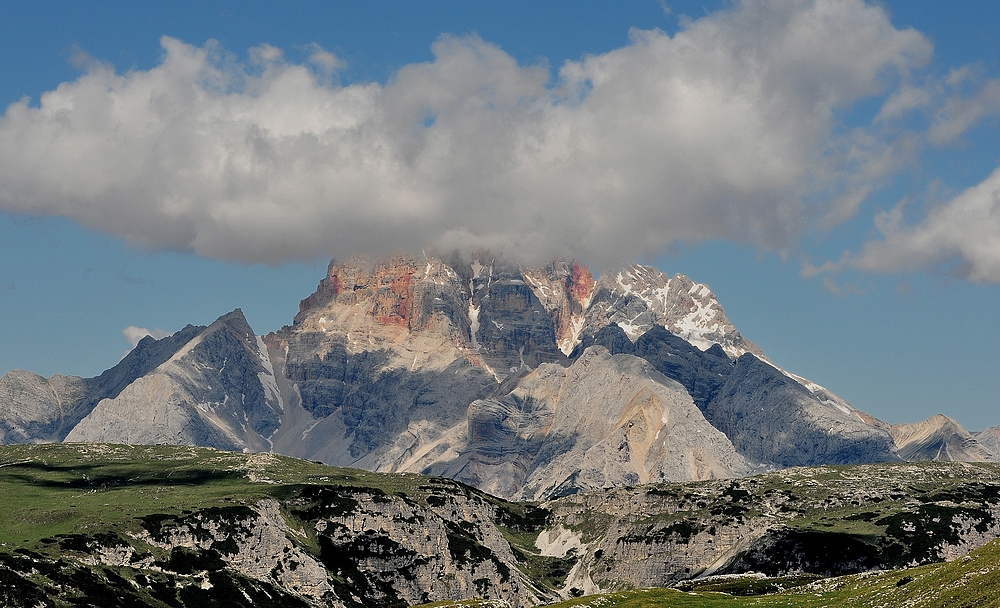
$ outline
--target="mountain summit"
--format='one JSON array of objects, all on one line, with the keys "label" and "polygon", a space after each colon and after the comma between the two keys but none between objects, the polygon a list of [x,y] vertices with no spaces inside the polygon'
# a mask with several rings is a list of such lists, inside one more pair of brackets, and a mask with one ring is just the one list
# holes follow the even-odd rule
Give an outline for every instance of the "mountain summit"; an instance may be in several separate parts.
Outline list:
[{"label": "mountain summit", "polygon": [[[925,457],[986,460],[995,453],[952,421],[912,429],[881,423],[814,383],[779,369],[732,325],[709,286],[637,263],[597,278],[579,261],[558,261],[526,268],[483,253],[473,257],[333,260],[314,294],[303,300],[291,326],[258,338],[237,309],[206,327],[189,326],[164,340],[145,339],[115,367],[92,379],[10,372],[0,380],[0,436],[5,444],[56,441],[199,445],[248,452],[271,451],[337,465],[389,472],[417,472],[448,476],[506,498],[540,499],[593,489],[656,482],[743,476],[757,470],[802,465],[876,462]],[[940,434],[948,448],[931,450]]]}]

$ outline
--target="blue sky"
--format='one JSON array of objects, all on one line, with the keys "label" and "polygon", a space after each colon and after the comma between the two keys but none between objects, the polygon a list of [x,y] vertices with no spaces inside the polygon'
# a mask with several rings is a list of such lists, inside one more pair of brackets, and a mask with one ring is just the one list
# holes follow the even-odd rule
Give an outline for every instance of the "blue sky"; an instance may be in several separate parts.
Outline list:
[{"label": "blue sky", "polygon": [[0,372],[15,369],[89,376],[112,366],[130,346],[122,330],[130,326],[173,331],[241,307],[260,334],[287,324],[321,277],[330,256],[485,243],[535,256],[576,255],[603,269],[633,258],[711,285],[735,325],[780,365],[821,384],[889,423],[915,421],[943,411],[973,430],[1000,423],[999,323],[1000,213],[995,213],[1000,161],[1000,10],[990,1],[949,2],[549,2],[305,2],[286,4],[255,2],[88,3],[7,1],[0,8],[0,218]]}]

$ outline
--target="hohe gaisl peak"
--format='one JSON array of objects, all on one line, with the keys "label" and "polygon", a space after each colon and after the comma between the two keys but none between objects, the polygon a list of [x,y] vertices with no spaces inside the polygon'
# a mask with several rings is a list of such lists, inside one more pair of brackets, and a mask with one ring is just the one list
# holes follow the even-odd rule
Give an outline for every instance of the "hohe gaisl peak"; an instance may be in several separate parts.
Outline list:
[{"label": "hohe gaisl peak", "polygon": [[302,301],[292,324],[258,337],[237,308],[206,327],[191,325],[160,341],[147,336],[117,365],[95,378],[43,377],[19,370],[0,378],[0,437],[3,443],[72,442],[191,445],[249,452],[271,452],[379,472],[415,472],[450,477],[504,498],[538,500],[591,490],[656,482],[729,478],[792,466],[883,462],[918,459],[997,460],[995,431],[972,434],[944,416],[919,425],[890,425],[862,412],[819,385],[777,367],[733,326],[710,288],[679,274],[672,277],[652,267],[634,264],[596,278],[578,261],[555,261],[543,266],[521,266],[484,252],[470,256],[334,260],[314,293]]}]

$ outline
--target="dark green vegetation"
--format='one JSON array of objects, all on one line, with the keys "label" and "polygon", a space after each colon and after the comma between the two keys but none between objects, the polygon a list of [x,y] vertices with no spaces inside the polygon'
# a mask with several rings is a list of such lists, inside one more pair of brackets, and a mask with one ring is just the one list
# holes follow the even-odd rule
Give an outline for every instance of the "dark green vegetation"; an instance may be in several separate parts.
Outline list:
[{"label": "dark green vegetation", "polygon": [[[898,571],[861,574],[817,580],[790,588],[786,591],[763,596],[750,596],[744,593],[747,581],[697,587],[692,591],[677,589],[647,589],[594,596],[553,604],[551,608],[569,608],[575,606],[600,606],[604,608],[773,608],[783,607],[820,608],[865,608],[888,607],[928,608],[946,607],[986,608],[1000,606],[1000,541],[995,541],[963,558],[951,562],[934,564]],[[757,578],[757,584],[777,581]],[[454,603],[441,603],[440,606],[454,606]],[[777,583],[801,582],[785,580]]]},{"label": "dark green vegetation", "polygon": [[[778,579],[749,577],[691,585],[680,585],[676,588],[644,589],[597,595],[551,604],[551,608],[591,607],[612,608],[875,608],[895,607],[920,608],[986,608],[1000,606],[1000,541],[995,541],[953,562],[933,564],[899,571],[876,572],[821,579],[814,577],[799,577]],[[472,608],[491,608],[498,605],[490,602],[440,602],[432,605],[437,608],[455,608],[461,606]]]},{"label": "dark green vegetation", "polygon": [[[0,447],[0,606],[149,606],[184,608],[199,606],[408,606],[440,600],[480,597],[517,606],[578,594],[586,584],[622,591],[601,598],[602,606],[871,606],[1000,605],[1000,546],[991,544],[962,559],[962,555],[1000,535],[1000,469],[992,464],[906,463],[787,470],[745,479],[625,488],[569,496],[543,505],[505,502],[453,481],[410,474],[376,474],[265,454],[242,454],[187,447],[50,444]],[[549,539],[571,539],[562,550],[541,551],[536,545],[543,530]],[[703,574],[736,574],[754,571],[763,575],[684,580]],[[592,595],[560,605],[598,605]],[[649,591],[631,589],[679,584],[680,589]]]},{"label": "dark green vegetation", "polygon": [[[759,572],[773,577],[806,574],[835,576],[879,569],[888,570],[952,559],[1000,535],[1000,474],[993,464],[924,462],[789,469],[749,478],[680,484],[665,484],[568,497],[552,504],[555,519],[576,532],[591,549],[586,558],[592,578],[601,588],[622,589],[649,586],[668,586],[699,575]],[[654,558],[660,566],[659,571],[645,564]],[[625,504],[629,513],[620,514]]]},{"label": "dark green vegetation", "polygon": [[[404,606],[433,596],[404,597],[398,590],[398,578],[415,580],[434,557],[420,555],[412,542],[402,545],[400,529],[428,544],[425,552],[433,554],[435,541],[442,540],[448,551],[446,566],[480,576],[472,585],[481,588],[512,577],[508,563],[482,543],[484,526],[459,517],[448,519],[435,514],[473,504],[485,521],[523,548],[516,552],[526,571],[543,573],[541,585],[559,583],[549,564],[560,560],[540,557],[529,543],[548,520],[549,512],[530,505],[507,503],[452,481],[411,475],[382,475],[264,454],[236,454],[201,448],[52,444],[0,447],[0,605],[7,606],[305,606],[309,605]],[[353,531],[339,521],[359,517],[385,518],[385,523],[366,524]],[[274,505],[275,517],[262,516],[261,500]],[[261,526],[278,530],[270,536],[258,532]]]}]

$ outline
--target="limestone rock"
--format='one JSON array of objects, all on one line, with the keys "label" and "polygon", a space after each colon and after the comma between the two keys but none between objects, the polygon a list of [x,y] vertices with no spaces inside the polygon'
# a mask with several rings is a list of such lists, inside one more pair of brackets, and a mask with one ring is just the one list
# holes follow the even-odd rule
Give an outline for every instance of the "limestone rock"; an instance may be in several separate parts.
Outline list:
[{"label": "limestone rock", "polygon": [[766,359],[759,347],[742,337],[726,316],[716,297],[707,285],[696,283],[687,277],[679,274],[672,277],[650,266],[631,264],[613,275],[604,275],[598,280],[591,300],[582,334],[592,334],[611,324],[619,325],[633,341],[650,329],[658,325],[702,349],[707,349],[713,344],[717,344],[731,357],[735,358],[747,352],[753,353],[759,358]]},{"label": "limestone rock", "polygon": [[74,414],[78,404],[86,393],[86,381],[78,377],[56,375],[48,379],[27,371],[13,370],[0,378],[0,443],[28,443],[61,440],[60,431],[75,420]]},{"label": "limestone rock", "polygon": [[463,451],[460,470],[444,469],[452,476],[497,495],[533,500],[596,488],[632,485],[656,481],[729,477],[745,474],[750,470],[725,436],[710,426],[682,386],[655,371],[648,362],[628,354],[613,355],[600,345],[588,348],[568,369],[555,365],[542,365],[526,376],[510,394],[498,399],[475,401],[469,408],[469,446]]},{"label": "limestone rock", "polygon": [[264,344],[253,334],[241,311],[235,310],[199,332],[162,364],[129,384],[116,397],[102,400],[65,438],[71,442],[89,442],[196,445],[233,450],[261,451],[270,449],[268,439],[279,426],[283,405]]},{"label": "limestone rock", "polygon": [[954,420],[940,413],[922,422],[911,424],[899,424],[890,426],[890,432],[894,440],[898,456],[903,459],[912,461],[925,460],[940,460],[974,462],[983,462],[992,460],[991,452],[980,444],[975,437]]},{"label": "limestone rock", "polygon": [[979,444],[987,451],[991,462],[1000,462],[1000,424],[975,433],[974,432],[973,436]]},{"label": "limestone rock", "polygon": [[767,363],[748,353],[739,358],[734,369],[705,411],[706,419],[731,439],[738,452],[751,462],[781,467],[821,464],[848,464],[897,460],[892,438],[888,431],[867,424],[853,409],[836,402],[823,401],[801,384]]}]

